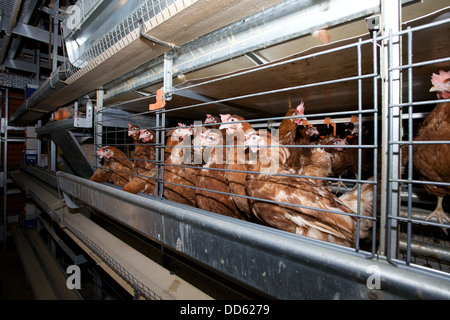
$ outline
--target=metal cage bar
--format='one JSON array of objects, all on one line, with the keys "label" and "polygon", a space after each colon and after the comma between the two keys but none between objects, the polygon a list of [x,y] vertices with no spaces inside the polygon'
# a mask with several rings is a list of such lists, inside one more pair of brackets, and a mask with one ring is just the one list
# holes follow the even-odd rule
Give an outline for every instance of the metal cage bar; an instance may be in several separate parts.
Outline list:
[{"label": "metal cage bar", "polygon": [[[344,182],[350,186],[357,186],[357,208],[354,213],[344,214],[356,218],[358,232],[363,221],[373,222],[371,242],[367,248],[361,249],[359,235],[353,248],[354,253],[368,259],[374,259],[380,255],[393,265],[414,269],[420,266],[420,260],[439,260],[439,270],[449,272],[448,261],[450,243],[442,237],[437,244],[423,239],[417,228],[423,226],[432,228],[449,227],[432,221],[423,221],[417,207],[418,200],[417,191],[425,184],[449,186],[450,182],[424,181],[414,178],[412,158],[414,146],[422,144],[448,144],[450,141],[414,141],[414,125],[427,115],[416,108],[449,100],[415,101],[413,91],[415,69],[427,66],[439,65],[450,61],[449,57],[417,62],[413,60],[413,48],[414,34],[424,29],[450,23],[449,19],[401,31],[398,31],[383,35],[373,32],[370,39],[358,39],[355,43],[309,55],[275,63],[262,65],[256,68],[216,77],[187,87],[173,88],[170,93],[174,95],[183,91],[213,84],[247,75],[279,66],[349,49],[356,51],[358,57],[354,75],[333,79],[324,79],[318,82],[256,92],[171,108],[135,113],[136,117],[146,117],[155,119],[155,125],[146,127],[156,132],[156,159],[147,161],[154,161],[156,166],[154,179],[155,191],[149,198],[164,202],[164,189],[169,186],[183,186],[188,189],[199,190],[194,186],[165,181],[164,169],[168,167],[191,168],[198,170],[205,170],[200,166],[195,167],[185,164],[167,164],[164,152],[170,147],[166,145],[166,132],[177,128],[175,119],[169,120],[172,114],[181,112],[186,113],[209,106],[263,96],[270,98],[270,94],[291,92],[312,87],[322,88],[327,85],[351,81],[358,89],[354,110],[325,112],[307,114],[308,122],[317,125],[325,125],[323,118],[344,122],[354,116],[358,119],[358,123],[366,122],[372,125],[373,132],[365,143],[362,139],[362,127],[358,128],[358,140],[356,144],[346,146],[348,150],[357,149],[357,173],[355,178],[330,176],[325,178],[330,182]],[[284,119],[295,119],[301,116],[266,116],[243,120],[258,129],[276,129]],[[365,183],[373,184],[373,214],[367,217],[361,214],[361,185]],[[365,150],[373,154],[373,182],[361,176],[363,162],[362,155]],[[362,46],[372,46],[373,62],[371,73],[363,72],[361,65],[364,58],[361,53]],[[402,146],[407,146],[408,162],[407,172],[403,175],[400,168]],[[221,195],[225,195],[254,200],[262,200],[250,196],[208,189],[202,189]],[[291,149],[298,148],[312,149],[313,148],[338,147],[319,144],[284,146]],[[323,178],[305,176],[298,173],[290,175],[283,173],[275,173],[266,175],[319,179]],[[372,90],[373,100],[370,105],[363,105],[362,95]],[[252,171],[206,168],[212,171],[257,173]],[[402,41],[406,44],[406,61],[400,61],[400,55],[404,50],[400,45]],[[407,91],[406,102],[402,101],[403,86],[405,77]],[[126,128],[118,127],[109,132],[126,134]],[[261,199],[269,203],[286,206],[285,202]],[[368,79],[372,84],[372,88],[366,89],[362,83]],[[316,209],[314,210],[339,214],[336,210]],[[228,149],[242,147],[244,145],[223,145]],[[105,120],[96,118],[97,123],[107,127]],[[183,210],[197,212],[197,209],[182,206]],[[114,144],[125,149],[127,142]],[[194,130],[198,125],[194,124],[185,126]],[[202,124],[201,128],[208,128],[213,124]],[[434,272],[433,268],[425,268],[425,272]],[[303,206],[289,204],[296,208]],[[129,115],[119,117],[129,119]],[[192,146],[178,146],[182,148],[187,148]],[[379,95],[380,88],[382,92],[381,99]]]},{"label": "metal cage bar", "polygon": [[[409,27],[402,31],[391,34],[402,38],[405,44],[406,60],[398,65],[390,65],[388,70],[402,72],[407,81],[403,87],[406,91],[406,102],[391,103],[389,106],[390,122],[391,131],[398,130],[399,136],[390,136],[388,143],[390,156],[404,148],[402,155],[408,157],[404,172],[390,176],[389,185],[397,185],[402,194],[401,201],[403,205],[398,207],[388,218],[393,227],[390,231],[390,239],[395,249],[388,253],[387,257],[392,264],[418,265],[422,264],[431,268],[449,272],[448,260],[449,248],[448,237],[440,232],[440,228],[448,230],[449,226],[447,222],[442,223],[424,220],[433,209],[430,207],[426,210],[417,206],[422,204],[424,198],[428,198],[426,192],[422,192],[424,185],[445,186],[450,186],[450,181],[424,181],[418,178],[413,165],[414,146],[425,145],[448,145],[450,141],[444,139],[429,141],[415,141],[415,127],[420,126],[414,116],[417,112],[417,108],[426,107],[434,108],[435,105],[450,101],[448,99],[417,101],[414,96],[414,71],[426,66],[437,65],[436,73],[442,68],[442,64],[449,62],[449,57],[445,57],[423,61],[413,61],[415,33],[427,28],[431,28],[450,23],[448,18],[415,28]],[[388,206],[392,207],[392,199]],[[426,112],[421,118],[427,117]]]},{"label": "metal cage bar", "polygon": [[[375,101],[378,101],[377,83],[379,78],[378,71],[378,63],[374,62],[373,74],[363,74],[361,63],[363,58],[361,52],[361,46],[372,46],[372,51],[376,60],[378,42],[376,32],[372,38],[367,40],[359,39],[356,43],[318,53],[320,55],[331,53],[341,50],[351,49],[356,51],[358,63],[355,67],[354,76],[350,76],[343,79],[329,79],[320,82],[273,90],[216,100],[168,109],[162,109],[155,111],[147,111],[139,114],[139,116],[154,116],[156,120],[156,126],[148,128],[156,131],[156,174],[154,178],[155,184],[155,195],[157,199],[163,199],[164,185],[181,186],[181,184],[166,182],[164,178],[164,171],[169,165],[164,163],[164,151],[168,148],[165,144],[164,133],[168,130],[174,130],[176,126],[165,126],[165,116],[178,111],[189,112],[189,110],[225,102],[235,101],[240,99],[265,95],[281,92],[287,92],[313,86],[319,86],[349,81],[355,82],[358,87],[358,95],[356,99],[357,109],[352,111],[343,112],[313,113],[307,115],[309,121],[323,124],[324,120],[319,118],[327,117],[348,116],[339,121],[350,121],[351,117],[356,115],[359,123],[366,119],[371,123],[376,118],[377,105],[374,101],[374,109],[363,108],[362,101],[362,80],[367,79],[373,79],[374,86],[373,93]],[[373,135],[374,144],[363,144],[360,136],[356,144],[348,146],[348,150],[357,149],[358,157],[357,157],[359,172],[354,179],[346,178],[326,177],[329,181],[353,183],[358,188],[358,203],[361,203],[361,183],[372,183],[376,186],[376,176],[373,182],[362,178],[360,173],[363,150],[372,150],[376,159],[377,137]],[[314,57],[314,54],[303,57],[292,59],[270,65],[264,65],[256,69],[243,71],[233,75],[227,75],[186,88],[181,89],[173,88],[172,93],[198,86],[206,85],[235,77],[239,77],[247,74]],[[255,119],[249,119],[245,121],[259,128],[274,128],[273,122],[296,117],[275,116]],[[359,205],[353,214],[345,214],[357,218],[357,234],[359,231],[361,220],[371,220],[376,225],[376,212],[370,217],[361,216]],[[230,193],[198,188],[194,186],[184,186],[187,188],[207,191],[250,199],[256,199],[245,195]],[[337,146],[319,145],[302,145],[284,146],[288,148],[321,148],[325,147],[334,148]],[[369,250],[369,257],[373,257],[376,253],[376,232],[372,231],[373,242]],[[273,176],[289,176],[299,178],[323,179],[323,177],[313,177],[296,174],[289,175],[277,173]],[[171,167],[193,168],[189,165],[171,164]],[[229,171],[239,172],[239,170],[233,170],[208,168],[208,170]],[[316,208],[317,211],[338,213],[332,210]],[[357,236],[355,251],[359,251],[359,236]],[[287,203],[266,200],[266,202],[283,205]],[[226,148],[244,147],[237,145],[233,146],[225,145]],[[376,133],[378,124],[374,121],[373,125]],[[125,129],[117,128],[116,132],[125,132]],[[374,205],[375,209],[377,201],[375,192]],[[200,170],[205,169],[198,165],[195,169]],[[196,125],[188,125],[187,128],[195,128]],[[251,171],[244,171],[250,173],[260,173]],[[125,147],[120,144],[115,145],[119,147]],[[358,133],[361,137],[361,127]],[[293,207],[305,208],[299,205]],[[368,255],[366,250],[363,255]],[[275,127],[280,124],[276,122]],[[201,125],[207,127],[209,125]]]}]

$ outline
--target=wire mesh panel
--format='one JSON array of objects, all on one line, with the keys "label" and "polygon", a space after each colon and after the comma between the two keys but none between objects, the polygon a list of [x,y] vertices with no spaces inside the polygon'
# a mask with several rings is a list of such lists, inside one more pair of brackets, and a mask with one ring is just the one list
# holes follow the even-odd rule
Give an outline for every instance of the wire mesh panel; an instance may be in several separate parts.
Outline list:
[{"label": "wire mesh panel", "polygon": [[[139,126],[133,117],[128,117],[129,126],[116,129],[130,137],[128,150],[120,141],[108,144],[108,148],[99,150],[99,155],[107,161],[115,156],[119,163],[116,167],[100,168],[94,180],[112,182],[128,192],[145,194],[183,204],[194,210],[201,209],[307,237],[347,247],[368,257],[375,256],[377,248],[377,209],[378,107],[379,83],[377,35],[373,34],[327,50],[306,55],[295,55],[277,62],[214,78],[185,83],[172,90],[172,104],[182,101],[176,105],[133,115],[137,117],[145,116],[154,119],[155,126]],[[181,100],[187,92],[208,98],[204,102]],[[307,78],[302,72],[326,67],[327,72]],[[101,177],[104,171],[115,171],[121,178]],[[329,56],[338,57],[343,64],[329,65]],[[111,147],[121,148],[121,153],[111,154]],[[343,96],[338,92],[344,88],[350,93]],[[257,80],[257,86],[244,86]],[[314,97],[314,92],[320,92],[319,98]],[[131,147],[131,136],[135,139]]]},{"label": "wire mesh panel", "polygon": [[[419,265],[446,272],[450,271],[449,238],[448,234],[450,219],[448,213],[449,203],[445,196],[450,190],[450,164],[448,157],[450,139],[449,132],[449,97],[445,87],[449,77],[450,58],[447,53],[432,41],[428,43],[434,52],[431,59],[424,55],[423,38],[428,31],[448,33],[450,20],[446,19],[417,26],[413,24],[397,35],[401,37],[403,48],[402,64],[398,66],[389,66],[389,73],[400,70],[402,78],[402,103],[390,103],[389,108],[390,129],[389,148],[389,158],[393,159],[400,152],[401,164],[392,164],[402,167],[399,174],[390,173],[389,180],[390,185],[399,184],[399,188],[391,187],[390,191],[401,194],[399,203],[389,203],[389,205],[399,209],[388,212],[389,245],[392,249],[388,257],[395,264],[401,263]],[[392,125],[399,120],[399,126]],[[400,139],[392,138],[398,135]],[[422,90],[426,86],[427,90]]]},{"label": "wire mesh panel", "polygon": [[[402,32],[381,37],[377,32],[322,48],[296,54],[274,62],[222,75],[183,82],[170,90],[171,100],[162,101],[159,108],[152,106],[149,111],[110,115],[113,108],[103,108],[96,116],[97,125],[102,125],[102,142],[97,153],[103,164],[90,180],[111,183],[124,191],[179,204],[199,214],[207,211],[319,241],[344,247],[367,258],[374,258],[381,253],[394,265],[419,266],[446,272],[450,272],[448,200],[445,196],[449,189],[449,162],[448,111],[449,95],[445,92],[445,83],[449,78],[450,56],[440,43],[431,43],[432,50],[422,45],[431,33],[449,34],[450,20],[444,19],[434,22],[420,21],[409,23]],[[388,98],[388,115],[383,114],[380,84],[383,80],[389,87],[389,95],[400,94],[400,103]],[[379,57],[383,54],[380,49],[382,41],[388,48],[388,79],[382,79]],[[398,38],[401,44],[401,65],[393,64],[393,47]],[[379,129],[385,118],[388,125],[388,136],[384,137]],[[393,81],[400,81],[400,93],[394,91]],[[383,195],[380,186],[384,178],[388,187]],[[381,197],[387,198],[386,208],[380,208]],[[381,154],[382,146],[387,146],[387,155]],[[386,166],[387,177],[382,175],[382,166]],[[399,78],[392,76],[396,72],[401,73]]]}]

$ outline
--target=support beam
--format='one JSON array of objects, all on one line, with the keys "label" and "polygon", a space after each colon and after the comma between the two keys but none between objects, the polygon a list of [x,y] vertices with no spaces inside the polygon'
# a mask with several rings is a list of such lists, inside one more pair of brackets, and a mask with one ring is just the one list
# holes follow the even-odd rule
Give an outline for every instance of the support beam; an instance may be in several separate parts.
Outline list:
[{"label": "support beam", "polygon": [[[27,10],[22,19],[22,23],[26,25],[28,24],[35,9],[38,2],[38,0],[31,0],[28,5]],[[22,36],[17,37],[13,38],[8,55],[8,58],[13,59],[16,57],[16,54],[22,40]]]},{"label": "support beam", "polygon": [[[427,272],[419,268],[393,266],[381,257],[375,260],[347,249],[328,245],[310,238],[302,237],[270,228],[166,201],[159,201],[154,198],[131,194],[110,186],[97,183],[61,172],[57,173],[60,190],[90,206],[95,206],[98,210],[159,243],[252,287],[271,296],[283,299],[363,299],[372,293],[365,283],[370,275],[367,271],[369,267],[378,266],[381,277],[381,290],[377,290],[377,296],[383,299],[440,298],[450,297],[449,278],[439,273]],[[323,290],[323,284],[327,284],[327,290]]]},{"label": "support beam", "polygon": [[[399,141],[401,122],[399,118],[399,108],[390,108],[391,105],[399,105],[401,102],[401,74],[398,68],[401,64],[401,40],[399,36],[395,36],[401,29],[401,0],[382,0],[381,4],[382,24],[382,35],[387,37],[382,42],[382,47],[380,51],[380,70],[382,81],[382,111],[381,115],[382,127],[382,141],[390,142],[393,141]],[[389,178],[398,179],[400,172],[400,167],[387,164],[400,164],[399,157],[399,148],[398,144],[390,145],[384,142],[381,146],[381,205],[380,203],[381,216],[380,253],[390,258],[396,255],[395,240],[396,222],[388,217],[397,215],[400,200],[399,183],[390,183]]]},{"label": "support beam", "polygon": [[[22,23],[18,23],[12,30],[11,33],[20,36],[30,39],[45,43],[49,43],[49,39],[52,40],[53,41],[54,36],[50,39],[50,35],[49,32],[39,28],[26,24]],[[56,41],[60,44],[62,40],[61,36],[57,35],[56,37]]]},{"label": "support beam", "polygon": [[[239,21],[192,41],[181,47],[181,54],[174,61],[174,76],[187,73],[217,63],[221,62],[264,48],[308,34],[318,29],[329,27],[378,12],[379,8],[379,0],[370,0],[357,2],[350,0],[331,1],[325,11],[322,3],[313,1],[287,0],[248,17],[243,21]],[[147,63],[105,85],[106,92],[105,97],[106,102],[124,93],[144,88],[162,82],[164,77],[164,66],[162,57]]]}]

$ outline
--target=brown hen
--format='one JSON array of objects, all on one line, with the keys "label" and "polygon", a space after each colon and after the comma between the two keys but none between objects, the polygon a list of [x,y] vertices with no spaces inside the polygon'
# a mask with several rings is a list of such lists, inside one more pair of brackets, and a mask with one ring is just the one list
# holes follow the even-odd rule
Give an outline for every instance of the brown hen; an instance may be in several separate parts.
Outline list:
[{"label": "brown hen", "polygon": [[[256,199],[249,200],[253,214],[269,225],[276,228],[301,235],[350,247],[355,246],[356,234],[356,221],[355,212],[343,201],[338,198],[325,187],[318,186],[306,179],[287,176],[270,175],[267,173],[276,173],[291,174],[291,171],[283,170],[281,164],[287,159],[286,155],[287,151],[284,147],[273,144],[270,134],[266,133],[266,135],[254,134],[246,141],[252,152],[258,151],[258,157],[248,168],[252,171],[260,171],[260,174],[247,174],[246,189],[248,195]],[[361,196],[369,198],[373,189],[369,186],[361,189],[368,193]],[[272,144],[272,147],[265,150],[262,146]],[[365,207],[360,212],[366,212]],[[334,212],[322,211],[324,210],[331,210]]]},{"label": "brown hen", "polygon": [[[226,166],[226,149],[224,146],[224,140],[219,130],[213,129],[207,129],[202,135],[202,144],[205,148],[204,152],[206,156],[206,162],[202,169],[199,171],[196,186],[198,188],[195,192],[195,196],[197,207],[208,211],[244,220],[242,216],[239,212],[230,194],[231,190],[224,176],[224,171],[220,170],[210,170],[213,169],[224,169]],[[200,190],[202,189],[207,189],[212,191]]]},{"label": "brown hen", "polygon": [[[415,144],[413,147],[413,162],[414,168],[419,174],[421,179],[425,181],[444,182],[450,182],[450,162],[449,158],[450,152],[450,144]],[[415,141],[450,141],[450,103],[439,103],[427,116],[418,131]],[[443,200],[446,195],[450,194],[450,186],[429,185],[425,184],[424,187],[429,194],[436,196],[438,199],[436,209],[428,215],[426,221],[434,217],[442,224],[446,221],[450,223],[450,216],[443,211],[442,204]],[[440,71],[439,75],[435,74],[432,75],[432,82],[433,86],[429,91],[437,92],[438,98],[450,98],[450,72]],[[447,235],[447,229],[444,230]]]},{"label": "brown hen", "polygon": [[248,156],[248,152],[244,149],[245,133],[249,133],[254,132],[253,127],[240,116],[227,114],[221,116],[222,125],[218,128],[222,132],[226,131],[226,142],[228,146],[234,146],[227,148],[227,160],[226,167],[227,171],[223,174],[228,183],[231,193],[236,194],[233,197],[235,204],[243,215],[249,220],[252,216],[247,198],[241,196],[246,196],[245,185]]},{"label": "brown hen", "polygon": [[[155,190],[156,152],[155,146],[156,140],[156,134],[153,130],[143,129],[139,130],[138,126],[132,126],[129,122],[129,129],[128,133],[133,139],[135,148],[134,157],[134,167],[136,176],[134,176],[132,180],[123,187],[124,191],[136,194],[137,192],[142,192],[154,195]],[[141,140],[144,143],[140,143]]]},{"label": "brown hen", "polygon": [[163,194],[166,199],[179,203],[191,206],[195,206],[195,189],[190,187],[194,187],[197,176],[197,169],[188,167],[191,163],[192,157],[190,136],[192,135],[192,130],[186,127],[186,125],[180,123],[177,128],[171,130],[168,135],[166,142],[164,154],[165,159],[163,176],[164,174],[164,179]]},{"label": "brown hen", "polygon": [[96,151],[99,157],[105,161],[102,167],[96,169],[96,170],[90,178],[91,181],[100,182],[109,182],[122,187],[128,183],[132,179],[134,170],[134,164],[122,151],[115,147],[109,146],[105,146]]}]

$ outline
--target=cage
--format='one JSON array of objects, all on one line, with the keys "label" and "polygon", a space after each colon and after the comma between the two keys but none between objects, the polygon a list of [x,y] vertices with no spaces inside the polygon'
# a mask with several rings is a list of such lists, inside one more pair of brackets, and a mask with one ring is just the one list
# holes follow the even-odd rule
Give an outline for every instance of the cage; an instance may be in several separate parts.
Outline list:
[{"label": "cage", "polygon": [[[393,2],[352,8],[352,13],[342,13],[340,1],[330,1],[329,8],[292,1],[284,2],[180,46],[174,45],[156,58],[96,90],[92,132],[96,154],[92,176],[82,177],[62,171],[56,173],[56,184],[61,197],[74,206],[86,205],[180,255],[246,287],[271,297],[286,299],[337,299],[446,298],[450,296],[449,221],[428,216],[436,208],[435,195],[424,186],[448,188],[450,182],[442,174],[433,180],[425,179],[414,159],[421,147],[438,146],[425,158],[442,157],[443,172],[448,172],[449,162],[441,153],[449,144],[448,137],[429,141],[416,140],[419,131],[437,105],[447,105],[449,100],[430,91],[432,74],[447,71],[450,64],[447,45],[438,35],[450,34],[449,8],[444,6],[423,16],[416,13],[424,4],[403,4],[404,21],[397,21],[402,5]],[[154,292],[119,268],[116,262],[69,221],[65,225],[92,250],[96,251],[141,292],[152,298]],[[288,27],[300,17],[334,14],[324,19],[330,27],[314,24],[309,20],[301,31]],[[294,15],[286,16],[281,24],[277,19],[295,6],[304,6]],[[449,212],[449,198],[440,196],[443,211]],[[138,10],[133,12],[130,28],[136,28]],[[77,66],[69,77],[84,76]],[[123,93],[128,95],[126,101],[118,101]],[[262,23],[269,15],[275,22]]]}]

